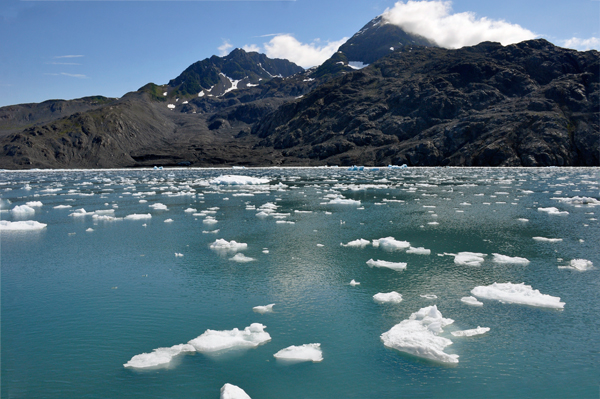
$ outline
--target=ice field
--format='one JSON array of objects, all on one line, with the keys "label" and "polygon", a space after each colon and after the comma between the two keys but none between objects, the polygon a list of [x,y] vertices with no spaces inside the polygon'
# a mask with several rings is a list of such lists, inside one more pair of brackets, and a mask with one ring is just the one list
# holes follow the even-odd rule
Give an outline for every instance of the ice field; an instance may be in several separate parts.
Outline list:
[{"label": "ice field", "polygon": [[52,171],[3,171],[0,177],[1,345],[1,398],[442,398],[598,398],[600,379],[600,203],[599,168],[338,168],[196,169]]}]

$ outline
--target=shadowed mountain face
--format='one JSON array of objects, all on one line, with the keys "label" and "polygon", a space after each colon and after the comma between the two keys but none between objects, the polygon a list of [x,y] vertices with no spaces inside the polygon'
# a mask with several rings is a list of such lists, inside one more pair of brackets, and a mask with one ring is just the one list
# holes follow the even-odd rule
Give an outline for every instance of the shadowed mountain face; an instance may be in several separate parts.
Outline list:
[{"label": "shadowed mountain face", "polygon": [[69,101],[53,100],[38,104],[24,104],[0,108],[0,168],[98,168],[189,165],[194,166],[245,166],[350,164],[469,165],[496,166],[599,165],[599,115],[600,57],[597,51],[580,52],[559,48],[541,39],[503,47],[495,42],[454,50],[441,49],[427,40],[409,34],[376,18],[366,25],[321,66],[307,71],[288,61],[270,59],[264,55],[236,49],[226,57],[212,57],[193,64],[166,85],[149,84],[118,99],[91,97]]}]

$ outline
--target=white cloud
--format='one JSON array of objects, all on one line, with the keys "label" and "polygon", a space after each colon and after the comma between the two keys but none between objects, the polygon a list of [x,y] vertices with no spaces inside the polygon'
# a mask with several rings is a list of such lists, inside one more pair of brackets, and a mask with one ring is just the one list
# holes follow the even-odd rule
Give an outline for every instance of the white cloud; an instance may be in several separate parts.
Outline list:
[{"label": "white cloud", "polygon": [[85,56],[83,55],[64,55],[62,56],[58,56],[52,57],[56,59],[67,58],[80,58]]},{"label": "white cloud", "polygon": [[405,3],[401,1],[397,2],[394,7],[386,9],[382,15],[386,22],[399,26],[407,32],[420,35],[433,40],[439,45],[446,48],[457,48],[477,44],[483,41],[495,41],[506,45],[536,38],[536,34],[518,25],[501,20],[492,20],[485,17],[479,18],[472,12],[452,13],[452,2],[439,0],[427,1],[414,1],[410,0]]},{"label": "white cloud", "polygon": [[563,47],[575,49],[583,51],[594,49],[600,49],[600,38],[592,37],[587,39],[583,39],[574,37],[573,38],[566,40],[562,42]]},{"label": "white cloud", "polygon": [[229,41],[224,39],[223,42],[223,44],[217,48],[219,50],[220,56],[226,56],[229,52],[230,49],[234,47],[233,46]]},{"label": "white cloud", "polygon": [[256,44],[253,44],[249,45],[245,45],[241,48],[245,51],[248,52],[259,52],[261,51],[259,46],[255,45]]},{"label": "white cloud", "polygon": [[328,42],[322,45],[318,44],[318,40],[310,44],[302,43],[289,34],[284,34],[273,37],[268,43],[264,43],[264,47],[266,55],[271,58],[282,58],[293,62],[305,68],[320,65],[334,54],[340,46],[348,40],[347,36],[340,40],[332,42]]}]

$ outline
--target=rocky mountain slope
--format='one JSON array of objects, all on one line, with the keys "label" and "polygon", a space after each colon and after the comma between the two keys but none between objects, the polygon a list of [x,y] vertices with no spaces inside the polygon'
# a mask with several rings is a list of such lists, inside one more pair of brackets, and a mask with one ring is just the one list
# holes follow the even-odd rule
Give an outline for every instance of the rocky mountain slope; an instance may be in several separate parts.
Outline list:
[{"label": "rocky mountain slope", "polygon": [[600,60],[598,51],[580,52],[559,48],[541,39],[503,47],[495,42],[454,50],[441,49],[428,40],[407,33],[377,18],[367,24],[320,67],[306,71],[289,61],[270,59],[264,55],[237,49],[225,57],[212,57],[193,64],[166,85],[151,83],[118,99],[95,97],[66,101],[58,100],[0,108],[0,168],[97,168],[189,165],[194,166],[244,166],[351,164],[468,165],[598,165]]}]

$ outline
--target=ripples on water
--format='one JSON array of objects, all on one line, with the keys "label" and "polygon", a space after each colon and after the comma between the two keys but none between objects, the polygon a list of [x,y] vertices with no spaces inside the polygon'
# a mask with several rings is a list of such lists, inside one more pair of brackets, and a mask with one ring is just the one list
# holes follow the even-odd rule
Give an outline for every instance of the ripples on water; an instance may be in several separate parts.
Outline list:
[{"label": "ripples on water", "polygon": [[[598,206],[564,204],[555,198],[599,197],[598,168],[494,169],[430,168],[358,171],[301,169],[52,171],[4,172],[0,178],[2,221],[35,220],[48,225],[43,231],[1,232],[2,300],[2,398],[217,397],[224,383],[239,385],[253,398],[540,397],[598,397],[599,353],[599,251]],[[446,351],[460,356],[458,365],[446,366],[385,348],[379,336],[421,308],[435,304],[445,317],[456,320],[441,333],[454,342]],[[199,353],[177,357],[167,368],[138,371],[122,367],[134,355],[189,341],[207,330],[242,329],[254,322],[264,323],[273,340],[256,348],[208,356]],[[471,307],[459,301],[475,287],[496,282],[524,283],[567,303],[561,312],[482,299],[484,307]],[[339,245],[360,238],[371,240],[391,236],[431,250],[430,256],[372,248],[346,248]],[[319,363],[283,364],[272,355],[286,346],[320,342],[324,360]],[[240,264],[208,248],[218,238],[249,244],[244,254],[257,260]],[[208,184],[210,179],[227,173],[270,179],[268,185],[230,187]],[[80,207],[90,211],[114,209],[114,217],[151,213],[151,219],[100,221],[90,216],[68,216]],[[443,253],[481,252],[488,255],[481,266],[460,266]],[[409,264],[404,272],[366,266],[370,258]],[[591,260],[595,268],[584,273],[560,268],[576,258]],[[400,304],[376,304],[373,294],[392,291],[403,294]],[[277,203],[282,219],[256,217],[259,207],[268,202]],[[528,258],[528,265],[495,264],[491,253]],[[490,333],[473,337],[452,337],[451,331],[490,326]],[[216,207],[216,224],[203,224],[204,217],[183,211],[191,207],[199,212]],[[33,213],[21,217],[10,210],[29,201],[42,201]],[[337,194],[361,204],[326,205]],[[274,313],[256,314],[251,307],[275,303]],[[569,215],[552,215],[536,210],[541,207],[556,207]],[[564,239],[556,243],[533,241],[534,236]],[[150,208],[154,203],[166,204],[167,211]],[[353,287],[348,284],[353,278],[362,284]],[[423,294],[435,294],[437,299],[422,298]]]}]

